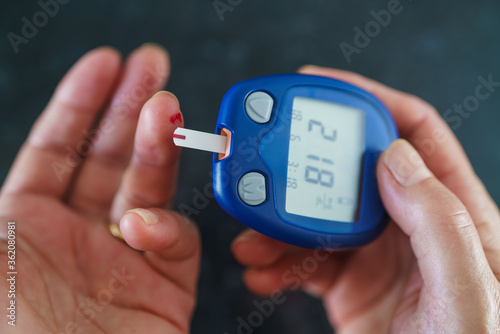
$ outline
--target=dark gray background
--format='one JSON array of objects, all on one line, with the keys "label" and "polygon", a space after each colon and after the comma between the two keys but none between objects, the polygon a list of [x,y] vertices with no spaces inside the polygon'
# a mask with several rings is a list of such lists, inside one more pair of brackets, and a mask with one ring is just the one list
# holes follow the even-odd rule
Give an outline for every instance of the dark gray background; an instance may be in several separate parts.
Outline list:
[{"label": "dark gray background", "polygon": [[[492,74],[495,81],[500,81],[499,57],[500,53],[500,2],[491,0],[473,1],[400,1],[404,8],[380,34],[348,65],[339,48],[341,42],[353,43],[355,26],[362,27],[372,19],[369,11],[387,8],[388,1],[264,0],[245,0],[231,12],[225,13],[225,20],[221,22],[210,1],[121,1],[73,0],[61,7],[58,14],[15,54],[6,37],[8,32],[20,33],[22,16],[30,18],[40,8],[36,1],[15,1],[2,3],[1,16],[0,92],[1,97],[0,147],[2,154],[0,177],[2,181],[31,125],[49,99],[57,83],[69,67],[85,52],[95,47],[106,44],[114,46],[126,54],[144,42],[153,41],[164,45],[171,53],[173,71],[168,88],[179,97],[187,127],[207,131],[213,131],[221,98],[230,86],[244,79],[269,74],[295,71],[301,64],[310,63],[346,69],[360,73],[394,87],[420,96],[443,112],[473,93],[478,83],[477,77]],[[241,280],[241,268],[235,263],[229,250],[230,241],[244,227],[226,215],[213,200],[196,218],[202,231],[204,248],[198,308],[193,321],[193,333],[236,333],[237,316],[247,317],[254,308],[251,303],[256,297],[245,290]],[[500,92],[496,91],[455,131],[479,175],[496,201],[500,202],[499,172],[500,168],[500,115],[498,111]],[[293,293],[255,333],[332,333],[320,302],[300,293]],[[184,151],[177,203],[192,203],[194,188],[202,189],[210,180],[211,155],[200,152]]]}]

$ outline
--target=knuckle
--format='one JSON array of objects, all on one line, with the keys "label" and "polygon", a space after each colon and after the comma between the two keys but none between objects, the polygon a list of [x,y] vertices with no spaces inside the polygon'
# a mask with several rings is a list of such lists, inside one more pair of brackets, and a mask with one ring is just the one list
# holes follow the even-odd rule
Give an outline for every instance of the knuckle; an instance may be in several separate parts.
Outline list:
[{"label": "knuckle", "polygon": [[124,191],[123,195],[125,199],[130,205],[132,207],[158,207],[163,208],[165,205],[165,199],[154,195],[152,192],[143,192],[139,191],[134,188],[130,188],[129,191]]},{"label": "knuckle", "polygon": [[115,148],[111,147],[100,147],[94,151],[93,158],[96,159],[96,162],[104,167],[104,168],[114,170],[120,170],[129,163],[130,158],[129,157],[129,153],[125,150],[120,151]]},{"label": "knuckle", "polygon": [[136,159],[134,162],[138,162],[143,165],[158,168],[164,169],[173,168],[177,166],[178,162],[178,157],[177,153],[170,150],[166,149],[167,148],[164,144],[154,144],[136,143],[134,149],[134,155]]},{"label": "knuckle", "polygon": [[468,212],[464,210],[460,210],[462,211],[449,212],[445,218],[445,226],[447,230],[454,231],[465,231],[470,229],[474,225],[472,221]]},{"label": "knuckle", "polygon": [[440,224],[443,229],[451,233],[463,233],[472,232],[474,224],[468,211],[462,202],[458,199],[456,195],[440,184],[438,180],[434,178],[431,178],[424,182],[425,190],[427,194],[427,202],[428,208],[432,208],[432,216],[436,217],[441,222]]}]

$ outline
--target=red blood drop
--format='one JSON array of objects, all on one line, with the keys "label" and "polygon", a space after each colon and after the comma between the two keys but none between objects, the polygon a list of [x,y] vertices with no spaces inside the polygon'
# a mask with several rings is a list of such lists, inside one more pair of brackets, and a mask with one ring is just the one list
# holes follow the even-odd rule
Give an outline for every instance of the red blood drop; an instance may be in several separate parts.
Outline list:
[{"label": "red blood drop", "polygon": [[170,118],[170,122],[173,124],[181,124],[182,122],[182,117],[181,113],[177,113],[177,114],[171,116]]}]

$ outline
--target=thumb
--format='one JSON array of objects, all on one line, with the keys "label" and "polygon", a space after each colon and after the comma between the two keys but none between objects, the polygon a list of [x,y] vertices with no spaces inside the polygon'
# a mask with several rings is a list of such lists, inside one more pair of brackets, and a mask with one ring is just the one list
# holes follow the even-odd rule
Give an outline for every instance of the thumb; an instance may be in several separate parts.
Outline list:
[{"label": "thumb", "polygon": [[201,243],[198,229],[194,222],[178,213],[158,208],[143,209],[137,208],[126,212],[121,219],[119,228],[124,239],[130,247],[145,252],[144,257],[157,271],[187,290],[194,293],[198,277]]},{"label": "thumb", "polygon": [[426,286],[434,290],[436,295],[447,293],[452,286],[473,286],[476,281],[490,269],[487,261],[475,226],[464,204],[430,172],[418,152],[405,140],[401,139],[396,141],[382,154],[377,167],[377,176],[381,195],[384,205],[392,219],[410,238],[412,249],[417,259],[422,278]]}]

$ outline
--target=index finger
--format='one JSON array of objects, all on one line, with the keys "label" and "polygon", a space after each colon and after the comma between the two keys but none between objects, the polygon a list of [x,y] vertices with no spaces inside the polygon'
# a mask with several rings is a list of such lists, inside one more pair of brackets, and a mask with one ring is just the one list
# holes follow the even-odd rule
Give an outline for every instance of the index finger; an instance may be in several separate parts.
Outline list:
[{"label": "index finger", "polygon": [[500,217],[498,209],[474,171],[460,143],[449,127],[436,110],[428,103],[413,95],[401,92],[362,76],[348,71],[312,66],[303,66],[298,72],[306,74],[325,76],[349,82],[370,92],[379,98],[388,108],[393,116],[402,137],[410,141],[422,157],[428,167],[452,192],[456,194],[469,210],[480,236],[482,244],[489,262],[497,277],[500,278]]},{"label": "index finger", "polygon": [[182,116],[177,98],[169,92],[161,91],[152,97],[142,108],[135,137],[134,150],[130,163],[124,175],[120,186],[113,202],[110,215],[112,223],[117,223],[126,211],[139,207],[167,207],[175,195],[180,149],[173,144],[172,137],[173,131],[179,126],[183,125]]}]

